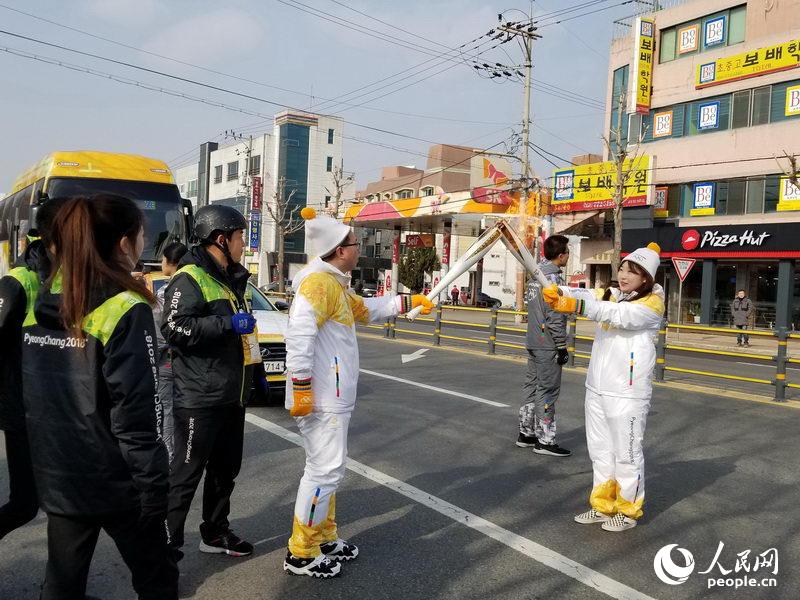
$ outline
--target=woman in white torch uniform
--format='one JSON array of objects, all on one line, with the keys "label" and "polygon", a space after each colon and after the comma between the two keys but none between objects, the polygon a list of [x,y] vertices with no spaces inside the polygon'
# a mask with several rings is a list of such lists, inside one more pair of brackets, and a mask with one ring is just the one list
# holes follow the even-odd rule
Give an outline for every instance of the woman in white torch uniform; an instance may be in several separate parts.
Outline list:
[{"label": "woman in white torch uniform", "polygon": [[654,281],[660,260],[658,244],[652,243],[645,248],[640,248],[623,259],[618,272],[619,289],[591,290],[551,286],[543,291],[544,300],[558,312],[578,314],[598,322],[586,382],[585,412],[587,444],[593,467],[593,486],[590,496],[591,509],[576,516],[574,520],[581,524],[600,523],[605,531],[622,531],[635,527],[643,513],[644,491],[644,460],[642,444],[652,391],[652,379],[656,358],[655,339],[661,326],[664,312],[664,292]]},{"label": "woman in white torch uniform", "polygon": [[347,452],[347,430],[355,404],[359,371],[359,355],[354,322],[365,323],[376,322],[423,305],[423,314],[429,314],[433,304],[423,296],[388,296],[364,299],[356,295],[349,287],[349,272],[359,263],[359,244],[351,228],[326,215],[318,216],[312,208],[304,208],[300,213],[306,221],[306,238],[317,256],[292,279],[296,295],[292,304],[286,336],[287,369],[292,385],[287,387],[285,406],[294,417],[301,434],[306,455],[305,469],[297,494],[292,529],[284,569],[292,574],[326,578],[340,574],[341,562],[354,559],[359,553],[356,546],[339,538],[335,518],[335,493],[344,475]]}]

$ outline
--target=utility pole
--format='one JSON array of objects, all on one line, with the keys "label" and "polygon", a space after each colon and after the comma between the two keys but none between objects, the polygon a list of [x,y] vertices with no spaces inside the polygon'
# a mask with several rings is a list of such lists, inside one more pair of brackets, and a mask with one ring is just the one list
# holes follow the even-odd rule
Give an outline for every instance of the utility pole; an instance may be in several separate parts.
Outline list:
[{"label": "utility pole", "polygon": [[[243,135],[234,133],[236,132],[226,130],[225,137],[227,139],[237,140],[246,144],[243,150],[236,149],[237,157],[244,153],[245,159],[245,167],[244,178],[239,180],[239,188],[236,194],[244,197],[244,208],[243,215],[246,221],[249,225],[251,214],[250,206],[251,200],[252,180],[250,172],[253,143],[253,137],[251,134],[246,141]],[[250,233],[249,230],[244,232],[245,242],[245,247],[249,250],[249,237]],[[245,260],[247,253],[242,253],[241,263],[245,266]]]},{"label": "utility pole", "polygon": [[[504,32],[510,36],[522,38],[522,44],[524,52],[524,72],[525,76],[522,133],[522,178],[525,184],[520,191],[519,214],[518,227],[521,239],[526,243],[528,236],[528,220],[527,215],[528,185],[531,173],[529,154],[530,122],[530,95],[532,71],[532,48],[534,39],[541,39],[536,27],[532,25],[532,15],[527,22],[509,23],[503,24],[502,20],[496,30]],[[525,307],[524,297],[526,272],[523,267],[519,265],[517,274],[516,297],[517,311],[523,311]],[[519,315],[516,320],[520,323]]]}]

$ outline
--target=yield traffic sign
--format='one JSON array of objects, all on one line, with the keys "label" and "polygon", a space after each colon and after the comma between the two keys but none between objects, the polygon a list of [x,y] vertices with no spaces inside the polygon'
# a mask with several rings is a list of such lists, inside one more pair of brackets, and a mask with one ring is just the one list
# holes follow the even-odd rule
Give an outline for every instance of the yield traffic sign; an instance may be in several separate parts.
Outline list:
[{"label": "yield traffic sign", "polygon": [[672,257],[672,261],[681,282],[684,281],[694,265],[697,261],[697,259],[691,258],[684,258]]}]

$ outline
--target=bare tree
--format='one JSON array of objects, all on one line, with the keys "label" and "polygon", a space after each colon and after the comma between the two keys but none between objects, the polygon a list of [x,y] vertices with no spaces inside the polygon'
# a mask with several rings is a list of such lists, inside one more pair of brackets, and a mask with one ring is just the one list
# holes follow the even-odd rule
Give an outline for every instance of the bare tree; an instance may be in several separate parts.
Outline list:
[{"label": "bare tree", "polygon": [[331,188],[326,186],[325,190],[332,200],[326,205],[324,210],[330,214],[333,218],[339,218],[339,213],[343,201],[342,198],[345,188],[351,184],[354,178],[352,174],[346,174],[343,169],[343,165],[333,166],[332,173],[332,178],[333,182]]},{"label": "bare tree", "polygon": [[627,139],[623,137],[623,118],[628,117],[625,108],[627,103],[626,92],[623,88],[620,94],[617,107],[617,126],[610,129],[609,136],[601,136],[608,151],[610,161],[614,163],[616,178],[613,195],[613,215],[614,229],[612,263],[612,274],[616,273],[619,267],[621,258],[622,219],[625,190],[630,179],[636,171],[636,164],[641,156],[640,152],[642,143],[647,129],[642,126],[635,144],[631,150]]},{"label": "bare tree", "polygon": [[304,222],[299,213],[299,206],[291,207],[291,201],[297,189],[293,188],[287,192],[287,183],[285,177],[280,177],[276,183],[275,193],[265,205],[267,212],[275,224],[276,238],[278,285],[278,292],[285,293],[284,267],[285,261],[285,238],[303,228]]},{"label": "bare tree", "polygon": [[798,180],[798,173],[797,155],[790,155],[784,150],[784,158],[787,159],[789,166],[788,170],[781,165],[779,160],[776,157],[776,161],[786,177],[796,187],[800,188],[800,183]]}]

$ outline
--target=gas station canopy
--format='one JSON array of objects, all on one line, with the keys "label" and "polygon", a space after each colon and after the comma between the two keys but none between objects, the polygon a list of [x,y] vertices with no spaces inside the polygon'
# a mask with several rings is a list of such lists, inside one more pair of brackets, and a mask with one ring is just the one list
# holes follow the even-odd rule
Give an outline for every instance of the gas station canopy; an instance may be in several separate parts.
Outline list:
[{"label": "gas station canopy", "polygon": [[[480,188],[481,193],[476,193],[477,190],[438,194],[417,198],[411,198],[363,204],[355,204],[348,209],[344,217],[344,223],[357,227],[392,230],[398,229],[423,233],[445,233],[447,225],[452,225],[452,234],[477,237],[481,230],[483,220],[487,217],[510,217],[519,215],[519,191]],[[527,212],[535,215],[537,195],[530,192]]]}]

